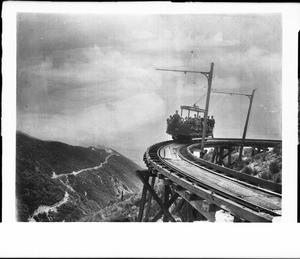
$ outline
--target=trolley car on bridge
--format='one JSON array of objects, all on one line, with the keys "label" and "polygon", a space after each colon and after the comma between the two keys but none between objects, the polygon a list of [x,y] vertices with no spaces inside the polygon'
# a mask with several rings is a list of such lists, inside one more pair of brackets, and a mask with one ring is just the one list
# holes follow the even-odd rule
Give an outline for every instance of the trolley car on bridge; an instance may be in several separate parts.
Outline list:
[{"label": "trolley car on bridge", "polygon": [[[209,119],[208,113],[211,88],[213,71],[214,63],[211,63],[211,68],[209,72],[195,71],[184,70],[166,69],[162,69],[158,68],[155,70],[168,71],[188,73],[194,73],[203,74],[207,78],[208,82],[208,87],[206,96],[206,105],[205,109],[201,109],[195,104],[202,99],[202,97],[192,106],[181,106],[181,114],[179,115],[177,110],[174,115],[167,119],[167,133],[171,135],[173,139],[182,142],[187,142],[192,140],[192,138],[202,138],[201,143],[201,149],[204,150],[204,142],[205,138],[209,137],[213,137],[213,130],[215,122],[213,116]],[[184,112],[188,115],[185,117]],[[203,117],[200,116],[203,114]]]},{"label": "trolley car on bridge", "polygon": [[[178,111],[172,116],[167,119],[167,133],[171,135],[174,140],[182,141],[186,142],[187,141],[191,141],[192,138],[201,138],[203,133],[204,125],[204,116],[205,110],[200,108],[195,105],[191,106],[181,106],[181,112],[179,116]],[[205,137],[213,137],[213,130],[215,121],[212,115],[211,119],[208,115],[206,126],[206,130]]]}]

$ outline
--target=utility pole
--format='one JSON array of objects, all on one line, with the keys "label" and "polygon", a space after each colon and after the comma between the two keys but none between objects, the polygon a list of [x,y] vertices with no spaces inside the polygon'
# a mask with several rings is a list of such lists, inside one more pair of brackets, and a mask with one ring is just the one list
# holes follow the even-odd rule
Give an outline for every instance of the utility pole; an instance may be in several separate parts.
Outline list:
[{"label": "utility pole", "polygon": [[250,102],[249,106],[246,120],[242,139],[242,144],[240,150],[239,157],[239,161],[243,160],[242,159],[242,155],[245,141],[247,130],[250,114],[253,100],[255,91],[257,90],[255,89],[253,89],[251,96],[247,95],[248,98],[250,98]]},{"label": "utility pole", "polygon": [[213,73],[214,63],[211,63],[211,67],[210,71],[206,77],[207,77],[208,81],[208,88],[207,93],[206,104],[204,116],[204,124],[203,129],[201,143],[201,147],[200,156],[202,159],[205,153],[204,151],[204,147],[206,132],[207,118],[208,114],[210,98],[211,89]]},{"label": "utility pole", "polygon": [[256,89],[253,89],[252,93],[251,95],[247,94],[236,93],[228,92],[213,91],[212,93],[217,93],[224,94],[235,95],[246,96],[250,99],[250,103],[249,106],[246,120],[243,133],[242,139],[242,143],[239,154],[239,161],[243,160],[242,159],[242,155],[245,141],[248,125],[251,109],[254,96]]},{"label": "utility pole", "polygon": [[204,145],[206,132],[207,118],[209,106],[210,96],[212,81],[213,73],[214,63],[211,63],[211,68],[209,72],[195,71],[184,70],[166,69],[161,69],[157,68],[156,70],[163,71],[179,72],[188,73],[199,73],[205,75],[208,81],[208,87],[207,94],[205,111],[204,116],[204,122],[202,135],[201,146],[201,150],[200,157],[203,157],[204,155]]}]

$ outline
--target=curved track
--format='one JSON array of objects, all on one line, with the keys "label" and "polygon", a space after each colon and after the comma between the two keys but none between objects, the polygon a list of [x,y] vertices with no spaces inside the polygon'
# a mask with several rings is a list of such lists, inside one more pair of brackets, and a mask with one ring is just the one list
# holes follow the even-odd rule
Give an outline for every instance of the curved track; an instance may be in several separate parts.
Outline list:
[{"label": "curved track", "polygon": [[[195,141],[189,145],[176,143],[172,141],[166,141],[154,145],[148,148],[144,156],[144,160],[148,167],[154,171],[161,173],[176,184],[182,186],[198,196],[209,200],[218,206],[225,209],[234,214],[249,221],[272,221],[273,217],[281,216],[281,185],[243,174],[233,170],[209,162],[202,159],[196,158],[191,154],[191,149],[200,144]],[[225,144],[235,146],[241,145],[241,139],[212,139],[206,141],[205,147],[214,147]],[[251,146],[274,147],[282,142],[275,140],[247,140],[244,146]],[[266,185],[269,189],[264,188]]]}]

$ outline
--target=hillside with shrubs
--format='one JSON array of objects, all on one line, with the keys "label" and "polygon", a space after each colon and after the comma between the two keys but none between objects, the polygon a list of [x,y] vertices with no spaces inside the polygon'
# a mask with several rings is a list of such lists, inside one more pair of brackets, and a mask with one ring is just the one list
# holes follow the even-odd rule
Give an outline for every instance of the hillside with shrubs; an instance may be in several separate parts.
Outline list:
[{"label": "hillside with shrubs", "polygon": [[18,221],[39,221],[53,222],[62,221],[77,221],[84,217],[100,210],[118,201],[127,199],[133,196],[141,190],[141,183],[135,173],[140,167],[133,162],[116,151],[102,146],[96,147],[84,147],[68,145],[64,143],[52,141],[45,141],[17,132],[16,139],[16,187],[17,209],[17,217]]},{"label": "hillside with shrubs", "polygon": [[[242,157],[242,161],[238,161],[239,153],[239,149],[237,148],[232,152],[231,159],[233,165],[231,168],[242,173],[254,176],[255,177],[281,184],[282,180],[282,147],[283,146],[279,145],[273,148],[270,148],[264,152],[252,155],[252,148],[246,147],[244,148],[244,152]],[[213,154],[213,149],[210,149],[203,158],[206,160],[211,161]],[[227,158],[223,160],[226,165],[227,162]]]}]

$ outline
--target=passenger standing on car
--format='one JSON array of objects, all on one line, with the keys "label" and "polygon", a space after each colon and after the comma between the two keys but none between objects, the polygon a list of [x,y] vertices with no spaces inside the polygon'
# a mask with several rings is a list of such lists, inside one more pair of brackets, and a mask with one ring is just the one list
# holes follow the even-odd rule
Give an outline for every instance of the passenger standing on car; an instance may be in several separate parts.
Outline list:
[{"label": "passenger standing on car", "polygon": [[198,119],[196,114],[194,114],[194,124],[197,124]]},{"label": "passenger standing on car", "polygon": [[211,120],[211,126],[214,127],[215,123],[214,117],[212,115]]},{"label": "passenger standing on car", "polygon": [[210,126],[211,125],[210,121],[211,123],[210,116],[208,116],[207,119],[207,126]]},{"label": "passenger standing on car", "polygon": [[181,119],[180,115],[178,114],[178,110],[175,111],[177,112],[173,115],[173,119],[174,123],[179,123]]},{"label": "passenger standing on car", "polygon": [[192,125],[191,128],[195,130],[197,129],[197,121],[198,119],[196,114],[194,114],[194,118],[192,119],[191,124]]}]

